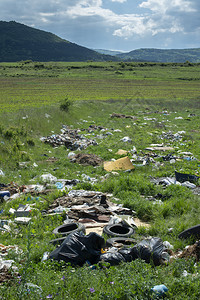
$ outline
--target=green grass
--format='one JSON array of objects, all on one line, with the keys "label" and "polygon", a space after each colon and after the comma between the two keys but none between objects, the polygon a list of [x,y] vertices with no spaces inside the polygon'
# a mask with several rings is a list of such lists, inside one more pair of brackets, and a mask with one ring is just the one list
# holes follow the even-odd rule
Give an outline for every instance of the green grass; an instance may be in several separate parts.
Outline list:
[{"label": "green grass", "polygon": [[[178,239],[178,234],[185,229],[199,223],[199,196],[193,194],[191,190],[184,187],[172,186],[165,188],[150,181],[151,177],[174,176],[175,169],[182,172],[200,175],[199,164],[199,123],[199,64],[189,66],[185,64],[109,63],[19,63],[13,64],[0,64],[0,101],[1,105],[0,120],[0,168],[6,176],[0,176],[0,183],[14,183],[19,186],[24,184],[41,183],[40,175],[50,173],[58,178],[78,179],[82,182],[77,187],[111,193],[126,206],[134,210],[141,220],[149,222],[150,227],[137,229],[135,237],[138,241],[150,235],[160,237],[174,245],[174,251],[184,248],[188,243],[192,244],[196,240],[192,239],[186,241]],[[156,299],[150,290],[154,285],[164,284],[170,289],[165,299],[199,299],[199,264],[193,260],[177,259],[164,266],[155,267],[140,260],[104,269],[98,268],[92,271],[86,264],[81,269],[49,261],[42,263],[41,259],[45,251],[51,251],[55,248],[48,243],[53,237],[52,230],[63,223],[63,216],[43,217],[40,212],[57,198],[64,194],[55,189],[51,194],[40,198],[27,194],[9,202],[0,203],[1,219],[15,219],[9,212],[10,208],[17,208],[19,204],[34,204],[36,209],[31,212],[32,221],[29,227],[22,225],[11,225],[11,233],[0,233],[1,243],[7,245],[18,245],[22,252],[16,254],[11,251],[7,257],[14,260],[21,278],[14,276],[14,280],[0,286],[1,299],[45,299],[50,295],[55,299]],[[70,162],[67,156],[70,151],[63,146],[55,148],[41,142],[42,137],[60,133],[63,124],[75,128],[80,128],[87,137],[97,139],[98,145],[89,147],[82,152],[96,154],[104,160],[121,157],[115,153],[120,149],[131,150],[134,145],[141,157],[149,152],[144,149],[152,143],[163,143],[174,147],[173,155],[179,155],[180,151],[192,152],[196,160],[179,160],[174,164],[163,161],[162,157],[154,158],[155,161],[144,167],[137,167],[131,172],[120,171],[116,174],[109,174],[101,167],[83,166]],[[92,124],[103,126],[113,134],[101,139],[96,136],[104,134],[98,130],[88,134],[87,129]],[[176,133],[184,130],[183,140],[173,140],[161,139],[163,131]],[[40,295],[33,291],[28,294],[25,288],[27,282],[35,284],[43,289]],[[156,196],[159,192],[165,197],[160,206],[144,198],[150,196]],[[111,118],[111,113],[121,113],[135,116],[135,120]],[[94,178],[98,181],[93,185],[82,180],[82,173]],[[67,100],[71,101],[67,111],[61,110],[60,106]],[[126,135],[132,139],[131,144],[120,141]],[[46,161],[50,157],[56,157],[57,161],[50,163]],[[182,276],[184,270],[191,274],[186,277]],[[161,157],[168,154],[160,152]],[[122,132],[114,132],[118,128]],[[196,116],[188,117],[190,113]],[[170,233],[168,228],[174,228]],[[96,290],[91,293],[90,288]]]},{"label": "green grass", "polygon": [[118,63],[114,62],[100,63],[30,63],[26,64],[22,63],[1,63],[0,66],[0,96],[1,108],[4,110],[13,110],[28,107],[36,107],[44,105],[51,105],[62,100],[67,96],[71,99],[76,100],[105,100],[114,99],[129,100],[133,99],[137,101],[152,100],[166,101],[167,100],[183,99],[193,101],[197,98],[199,99],[199,85],[200,81],[199,72],[200,65],[196,64],[189,66],[186,64],[168,64],[128,63]]}]

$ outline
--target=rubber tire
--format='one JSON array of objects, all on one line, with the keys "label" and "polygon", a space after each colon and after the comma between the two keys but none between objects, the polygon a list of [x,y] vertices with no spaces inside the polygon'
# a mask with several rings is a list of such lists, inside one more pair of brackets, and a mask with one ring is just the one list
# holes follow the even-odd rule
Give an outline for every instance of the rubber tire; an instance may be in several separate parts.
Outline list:
[{"label": "rubber tire", "polygon": [[106,244],[107,248],[108,247],[114,246],[115,243],[120,243],[126,246],[133,244],[137,244],[136,243],[135,239],[131,238],[115,237],[116,238],[111,238],[107,239]]},{"label": "rubber tire", "polygon": [[121,224],[110,224],[112,225],[108,225],[104,226],[103,231],[103,233],[111,237],[131,237],[134,233],[134,229],[131,227],[125,226]]},{"label": "rubber tire", "polygon": [[83,232],[85,234],[86,230],[85,232],[85,226],[79,223],[67,223],[69,224],[64,224],[57,227],[53,230],[53,234],[57,235],[66,236],[72,233],[74,233],[78,231],[79,232]]},{"label": "rubber tire", "polygon": [[191,237],[192,236],[196,238],[200,238],[200,224],[197,225],[192,227],[191,227],[185,230],[178,235],[179,238],[182,239],[186,239]]}]

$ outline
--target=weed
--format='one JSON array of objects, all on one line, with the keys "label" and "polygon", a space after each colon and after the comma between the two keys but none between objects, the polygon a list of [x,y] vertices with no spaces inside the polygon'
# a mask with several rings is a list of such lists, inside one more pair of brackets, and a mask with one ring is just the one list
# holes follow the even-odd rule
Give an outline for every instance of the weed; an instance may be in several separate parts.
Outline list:
[{"label": "weed", "polygon": [[68,112],[70,107],[72,106],[73,102],[72,100],[68,99],[68,97],[66,97],[60,104],[60,110],[67,112]]}]

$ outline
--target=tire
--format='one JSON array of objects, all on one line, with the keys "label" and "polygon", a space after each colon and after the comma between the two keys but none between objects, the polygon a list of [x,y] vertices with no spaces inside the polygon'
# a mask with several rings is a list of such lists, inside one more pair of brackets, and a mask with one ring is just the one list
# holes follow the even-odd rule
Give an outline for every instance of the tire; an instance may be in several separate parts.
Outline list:
[{"label": "tire", "polygon": [[66,236],[72,233],[74,233],[78,231],[79,232],[83,232],[85,234],[86,230],[85,232],[85,226],[79,223],[67,223],[69,224],[65,224],[57,227],[53,230],[53,234],[57,235]]},{"label": "tire", "polygon": [[108,225],[104,226],[103,231],[103,233],[111,237],[129,237],[133,235],[134,233],[134,229],[131,227],[125,226],[121,224],[110,224],[112,225]]},{"label": "tire", "polygon": [[136,244],[136,241],[132,238],[116,237],[115,238],[111,238],[107,239],[106,244],[107,248],[108,247],[114,246],[115,243],[120,243],[127,246],[132,244]]},{"label": "tire", "polygon": [[191,228],[185,230],[178,235],[179,238],[182,239],[186,239],[191,237],[200,238],[200,224],[197,225],[192,227],[189,227]]}]

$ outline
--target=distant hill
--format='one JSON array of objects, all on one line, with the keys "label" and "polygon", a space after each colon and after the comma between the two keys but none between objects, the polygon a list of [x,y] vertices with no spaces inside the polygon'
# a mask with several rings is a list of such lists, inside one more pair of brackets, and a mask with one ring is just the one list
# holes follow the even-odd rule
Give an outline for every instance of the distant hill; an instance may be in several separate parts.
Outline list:
[{"label": "distant hill", "polygon": [[118,54],[124,53],[121,51],[110,50],[98,49],[94,49],[96,52],[107,55],[116,56]]},{"label": "distant hill", "polygon": [[24,60],[43,61],[86,61],[91,60],[95,61],[99,61],[118,60],[116,58],[98,53],[95,51],[78,45],[65,40],[51,33],[30,27],[14,21],[7,22],[3,21],[0,21],[0,62],[12,62]]},{"label": "distant hill", "polygon": [[134,50],[132,51],[127,53],[123,53],[116,55],[120,60],[125,61],[140,61],[159,62],[182,62],[189,61],[195,63],[200,62],[200,48],[186,49],[165,49],[167,50],[157,49],[145,48],[143,49]]},{"label": "distant hill", "polygon": [[116,51],[99,49],[94,50],[83,47],[63,39],[54,34],[27,26],[23,24],[12,21],[8,22],[0,21],[0,62],[12,62],[25,60],[42,61],[111,61],[135,61],[158,62],[183,62],[187,61],[194,62],[200,62],[200,48],[188,49],[171,49],[167,50],[157,49],[140,49],[125,53],[120,53],[120,51]]}]

